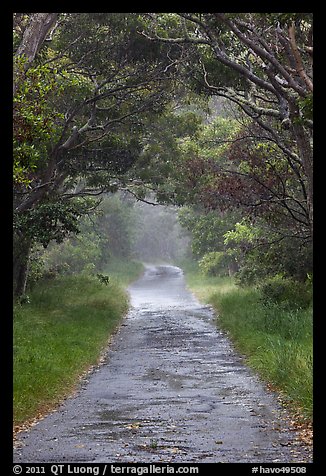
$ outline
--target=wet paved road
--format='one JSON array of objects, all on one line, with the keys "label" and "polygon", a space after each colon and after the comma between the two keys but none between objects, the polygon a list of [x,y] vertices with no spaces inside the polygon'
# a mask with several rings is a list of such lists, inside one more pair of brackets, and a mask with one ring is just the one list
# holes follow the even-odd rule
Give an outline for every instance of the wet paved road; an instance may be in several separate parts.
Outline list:
[{"label": "wet paved road", "polygon": [[14,457],[14,462],[177,462],[309,462],[308,451],[295,440],[295,432],[289,430],[283,412],[273,394],[267,391],[234,351],[225,335],[216,328],[213,314],[209,307],[204,307],[186,290],[181,269],[170,266],[147,267],[145,275],[130,287],[132,308],[113,340],[104,363],[90,375],[76,396],[69,399],[57,410],[28,431],[20,434]]}]

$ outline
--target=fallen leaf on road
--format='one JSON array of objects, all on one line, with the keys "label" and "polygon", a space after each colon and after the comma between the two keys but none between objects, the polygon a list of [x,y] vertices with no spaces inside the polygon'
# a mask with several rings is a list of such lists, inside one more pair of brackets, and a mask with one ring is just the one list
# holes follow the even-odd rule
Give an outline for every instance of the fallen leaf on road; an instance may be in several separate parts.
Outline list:
[{"label": "fallen leaf on road", "polygon": [[137,422],[135,423],[126,425],[126,428],[131,429],[139,429],[140,425],[141,424]]}]

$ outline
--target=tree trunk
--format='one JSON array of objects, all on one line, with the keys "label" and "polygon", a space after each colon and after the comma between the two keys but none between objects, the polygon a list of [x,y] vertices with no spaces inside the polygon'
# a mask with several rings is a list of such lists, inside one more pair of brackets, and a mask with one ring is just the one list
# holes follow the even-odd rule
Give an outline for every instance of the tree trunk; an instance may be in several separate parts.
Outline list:
[{"label": "tree trunk", "polygon": [[[23,35],[22,41],[15,54],[16,58],[23,55],[27,60],[25,66],[25,72],[30,67],[46,38],[46,36],[54,26],[58,18],[59,13],[33,13]],[[15,94],[17,87],[17,76],[14,69],[14,74],[13,93]]]},{"label": "tree trunk", "polygon": [[58,16],[58,13],[34,13],[31,17],[28,25],[24,33],[22,41],[16,53],[16,57],[17,56],[25,55],[28,60],[28,63],[31,63],[40,49],[46,37],[46,36],[57,20]]},{"label": "tree trunk", "polygon": [[228,271],[229,277],[232,277],[235,273],[239,271],[239,267],[236,261],[232,259],[228,264]]},{"label": "tree trunk", "polygon": [[26,239],[21,237],[15,236],[14,239],[14,244],[13,248],[14,252],[13,261],[13,289],[14,297],[18,297],[23,295],[26,291],[27,280],[29,259],[31,247],[31,243],[30,239]]},{"label": "tree trunk", "polygon": [[297,147],[303,168],[306,181],[306,192],[307,196],[306,199],[309,221],[311,233],[311,237],[313,237],[313,150],[309,135],[300,121],[300,117],[298,107],[296,104],[290,103],[290,111],[292,123],[292,131]]}]

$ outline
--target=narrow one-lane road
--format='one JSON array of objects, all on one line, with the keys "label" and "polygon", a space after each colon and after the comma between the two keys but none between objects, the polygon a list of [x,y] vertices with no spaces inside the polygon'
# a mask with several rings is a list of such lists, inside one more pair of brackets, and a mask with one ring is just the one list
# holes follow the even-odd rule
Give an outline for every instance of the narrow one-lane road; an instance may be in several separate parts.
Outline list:
[{"label": "narrow one-lane road", "polygon": [[273,394],[267,391],[254,374],[243,364],[243,360],[233,349],[228,339],[216,326],[212,309],[202,305],[186,290],[182,270],[172,266],[148,266],[144,275],[129,288],[132,308],[112,341],[104,363],[89,376],[75,396],[68,399],[59,409],[19,436],[14,455],[14,462],[168,462],[311,462],[307,449],[298,442],[295,432],[289,429],[284,413]]}]

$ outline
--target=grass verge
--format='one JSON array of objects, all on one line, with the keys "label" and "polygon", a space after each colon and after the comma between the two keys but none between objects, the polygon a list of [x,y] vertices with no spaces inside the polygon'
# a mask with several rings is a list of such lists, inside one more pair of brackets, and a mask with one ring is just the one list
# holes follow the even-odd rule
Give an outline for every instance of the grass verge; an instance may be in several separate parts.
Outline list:
[{"label": "grass verge", "polygon": [[135,260],[122,260],[113,258],[110,262],[106,267],[104,271],[106,273],[112,278],[114,282],[121,286],[125,287],[140,276],[144,269],[143,263]]},{"label": "grass verge", "polygon": [[312,339],[312,309],[285,310],[279,305],[265,305],[258,290],[254,288],[238,288],[230,278],[210,278],[201,276],[197,269],[193,266],[185,268],[187,284],[200,300],[212,305],[216,311],[218,324],[224,330],[228,332],[235,346],[246,358],[248,365],[258,372],[261,377],[279,391],[286,402],[304,419],[312,420],[312,405],[313,401],[312,388],[312,356],[313,352]]},{"label": "grass verge", "polygon": [[68,276],[41,283],[29,294],[30,302],[23,305],[15,304],[14,309],[14,425],[20,425],[48,411],[75,389],[80,377],[92,366],[97,364],[110,336],[115,330],[128,308],[128,297],[122,287],[110,281],[109,285],[101,284],[96,277],[84,276]]}]

